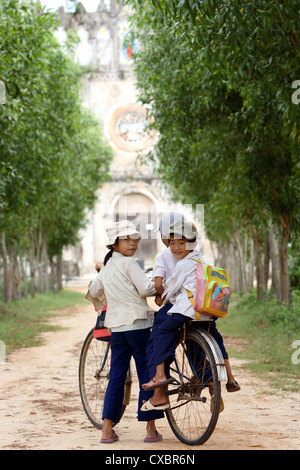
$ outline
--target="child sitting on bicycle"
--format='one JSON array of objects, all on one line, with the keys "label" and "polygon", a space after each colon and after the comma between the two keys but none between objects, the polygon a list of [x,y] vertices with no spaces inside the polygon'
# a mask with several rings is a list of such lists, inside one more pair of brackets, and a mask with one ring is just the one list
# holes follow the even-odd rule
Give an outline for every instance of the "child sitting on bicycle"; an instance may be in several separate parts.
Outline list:
[{"label": "child sitting on bicycle", "polygon": [[[162,386],[173,381],[166,378],[166,370],[174,358],[177,332],[180,325],[190,319],[194,319],[196,314],[186,294],[186,289],[190,290],[194,295],[196,290],[197,274],[196,262],[192,262],[191,258],[199,258],[204,262],[201,252],[196,249],[196,244],[197,231],[193,223],[187,222],[183,222],[177,221],[170,228],[169,240],[171,252],[177,260],[181,260],[176,265],[173,277],[166,280],[164,294],[164,307],[157,312],[153,328],[148,345],[148,364],[150,376],[154,374],[154,365],[156,370],[156,375],[148,384],[144,384],[145,389],[150,390],[155,390],[153,398],[143,405],[142,410],[147,411],[158,406],[163,409],[168,407],[168,402],[163,390]],[[226,354],[222,337],[215,327],[214,320],[211,316],[207,315],[201,314],[201,320],[209,320],[213,327],[213,333],[221,347],[223,355]],[[153,276],[155,276],[155,267]],[[230,366],[228,361],[229,371]]]},{"label": "child sitting on bicycle", "polygon": [[163,417],[163,412],[155,411],[145,418],[145,414],[140,412],[142,402],[153,394],[144,390],[141,385],[149,380],[146,356],[146,346],[149,338],[152,319],[150,314],[154,311],[147,304],[146,297],[155,295],[155,288],[153,282],[149,280],[133,257],[138,247],[140,236],[134,225],[126,220],[112,224],[107,230],[109,242],[107,246],[110,250],[104,260],[103,265],[94,281],[89,286],[90,296],[99,298],[105,294],[105,303],[107,307],[105,326],[111,330],[111,364],[109,381],[105,396],[102,418],[104,420],[101,443],[112,443],[119,439],[113,428],[113,423],[118,423],[120,419],[124,392],[125,381],[131,358],[133,355],[140,384],[138,412],[138,421],[147,421],[147,436],[144,442],[155,442],[162,439],[155,426],[155,419]]},{"label": "child sitting on bicycle", "polygon": [[[178,261],[170,250],[168,233],[171,224],[178,220],[184,221],[185,219],[182,214],[172,212],[163,216],[160,221],[158,230],[161,234],[161,238],[166,247],[167,247],[158,254],[155,259],[155,263],[152,275],[152,279],[155,283],[156,290],[160,295],[164,290],[163,284],[173,275],[176,263]],[[228,392],[240,391],[240,387],[233,375],[231,368],[228,354],[224,344],[223,338],[216,326],[216,318],[211,318],[209,331],[217,342],[220,348],[225,364],[228,380],[226,387]],[[171,308],[171,304],[169,303],[162,307],[156,315],[162,317]],[[160,306],[162,305],[161,295],[156,297],[156,304]],[[203,258],[200,251],[200,258],[202,262],[206,262]],[[153,371],[153,363],[152,365],[152,371],[150,371],[150,376]]]},{"label": "child sitting on bicycle", "polygon": [[169,230],[170,226],[177,221],[184,221],[185,219],[184,215],[177,212],[171,212],[163,215],[159,223],[159,228],[154,232],[160,232],[162,241],[165,246],[165,248],[157,254],[155,258],[155,262],[152,274],[152,279],[155,284],[155,288],[157,293],[155,301],[158,306],[162,305],[161,295],[164,289],[164,283],[172,276],[174,272],[175,266],[178,260],[176,258],[172,253],[170,249],[169,242]]}]

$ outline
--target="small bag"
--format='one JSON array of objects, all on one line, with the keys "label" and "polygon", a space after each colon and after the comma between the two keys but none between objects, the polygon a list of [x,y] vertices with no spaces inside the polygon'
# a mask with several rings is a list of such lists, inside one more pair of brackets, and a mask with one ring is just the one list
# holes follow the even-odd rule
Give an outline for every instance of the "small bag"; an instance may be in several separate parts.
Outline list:
[{"label": "small bag", "polygon": [[104,325],[107,307],[105,307],[100,311],[98,311],[97,319],[93,334],[93,337],[98,340],[105,341],[110,341],[111,337],[111,333],[108,330]]},{"label": "small bag", "polygon": [[193,260],[197,262],[197,284],[196,286],[195,299],[192,295],[190,291],[186,291],[194,309],[197,313],[196,320],[200,319],[200,314],[202,313],[211,315],[218,318],[223,318],[228,314],[229,302],[232,292],[230,285],[229,276],[227,271],[218,267],[213,267],[208,264],[204,264],[199,260]]}]

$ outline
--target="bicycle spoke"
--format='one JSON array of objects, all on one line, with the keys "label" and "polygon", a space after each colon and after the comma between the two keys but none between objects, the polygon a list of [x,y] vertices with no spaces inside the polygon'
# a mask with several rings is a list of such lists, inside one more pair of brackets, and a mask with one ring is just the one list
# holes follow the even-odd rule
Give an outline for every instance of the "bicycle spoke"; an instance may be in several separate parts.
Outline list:
[{"label": "bicycle spoke", "polygon": [[[110,367],[110,342],[99,341],[93,337],[93,330],[91,330],[86,339],[83,345],[80,357],[79,370],[79,382],[80,394],[85,413],[94,426],[101,428],[103,424],[102,417],[102,412],[105,395],[109,379]],[[130,395],[131,373],[129,368],[128,374],[129,374],[128,384],[125,384],[125,390],[127,399]],[[123,404],[122,409],[123,414],[127,404]]]},{"label": "bicycle spoke", "polygon": [[175,379],[175,383],[170,385],[168,392],[170,403],[170,409],[166,409],[166,414],[172,429],[176,436],[183,442],[193,445],[203,443],[211,434],[216,424],[218,413],[218,402],[211,408],[211,400],[210,389],[214,389],[215,397],[220,400],[218,388],[218,380],[214,360],[208,345],[203,341],[201,336],[194,331],[187,330],[185,344],[179,343],[176,349],[176,359],[172,365],[171,374]]}]

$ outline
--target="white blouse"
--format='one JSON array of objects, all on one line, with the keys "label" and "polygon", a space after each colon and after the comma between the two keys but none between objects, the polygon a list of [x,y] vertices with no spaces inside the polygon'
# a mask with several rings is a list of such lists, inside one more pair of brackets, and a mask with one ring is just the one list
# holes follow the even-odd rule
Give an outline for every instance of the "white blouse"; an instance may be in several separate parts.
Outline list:
[{"label": "white blouse", "polygon": [[[168,314],[179,313],[195,320],[196,313],[188,297],[186,290],[187,289],[195,296],[197,280],[197,262],[190,258],[199,259],[204,263],[205,263],[200,250],[194,250],[185,257],[177,262],[173,276],[166,282],[164,292],[161,294],[165,305],[168,301],[173,304],[172,308],[168,311]],[[210,315],[202,314],[200,316],[200,320],[211,320],[212,318]]]},{"label": "white blouse", "polygon": [[[150,316],[155,311],[149,307],[145,297],[156,295],[154,284],[146,275],[142,269],[132,257],[124,256],[118,252],[113,252],[113,255],[91,283],[89,287],[89,292],[92,297],[101,297],[105,296],[103,306],[107,303],[107,309],[105,322],[105,326],[113,331],[124,331],[129,329],[146,328],[152,325],[152,320]],[[134,328],[129,327],[135,323]]]},{"label": "white blouse", "polygon": [[167,247],[156,255],[154,267],[152,273],[152,280],[155,280],[155,277],[163,277],[164,284],[169,278],[173,276],[176,264],[178,261],[175,256],[171,253],[170,247]]}]

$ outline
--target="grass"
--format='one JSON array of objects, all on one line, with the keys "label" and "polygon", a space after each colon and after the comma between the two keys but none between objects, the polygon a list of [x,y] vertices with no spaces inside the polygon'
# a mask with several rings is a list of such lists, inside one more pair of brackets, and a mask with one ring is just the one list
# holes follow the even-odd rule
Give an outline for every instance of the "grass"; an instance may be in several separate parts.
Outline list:
[{"label": "grass", "polygon": [[37,346],[41,344],[41,333],[47,331],[53,331],[59,328],[50,324],[49,320],[55,316],[60,315],[59,310],[83,302],[83,295],[77,292],[63,290],[56,293],[51,293],[44,295],[37,294],[34,298],[23,299],[7,303],[0,302],[0,340],[4,342],[6,347],[6,355],[17,349],[23,347]]},{"label": "grass", "polygon": [[[293,292],[293,301],[292,306],[288,308],[274,300],[257,301],[255,290],[245,295],[235,295],[232,299],[232,306],[227,317],[216,324],[222,335],[242,339],[237,343],[242,343],[242,348],[228,348],[230,355],[249,360],[247,366],[259,376],[270,381],[271,386],[278,389],[300,391],[300,361],[297,365],[300,358],[300,291]],[[295,349],[295,341],[299,341],[298,345],[299,353]]]}]

